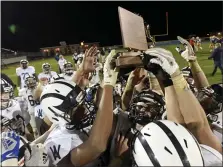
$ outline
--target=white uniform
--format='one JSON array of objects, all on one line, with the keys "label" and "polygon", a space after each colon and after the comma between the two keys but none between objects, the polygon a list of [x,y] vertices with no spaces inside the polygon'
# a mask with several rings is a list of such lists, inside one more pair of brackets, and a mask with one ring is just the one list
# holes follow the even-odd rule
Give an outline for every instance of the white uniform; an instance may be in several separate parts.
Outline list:
[{"label": "white uniform", "polygon": [[24,69],[20,67],[16,68],[16,72],[17,76],[19,76],[21,79],[21,88],[24,88],[25,86],[25,79],[30,76],[34,76],[32,75],[35,74],[35,68],[33,66],[29,66],[25,69]]},{"label": "white uniform", "polygon": [[91,86],[97,83],[99,83],[100,85],[101,81],[100,76],[99,77],[100,71],[103,67],[101,63],[97,63],[96,66],[97,66],[94,72],[91,80],[90,81],[89,86]]},{"label": "white uniform", "polygon": [[62,77],[67,81],[71,81],[72,77],[75,75],[76,71],[74,71],[74,73],[70,76],[64,73],[58,75],[61,77]]},{"label": "white uniform", "polygon": [[34,92],[34,89],[23,88],[24,89],[22,89],[19,91],[19,95],[22,96],[23,99],[26,100],[26,101],[28,105],[28,112],[30,116],[30,123],[33,129],[35,136],[35,138],[37,134],[36,134],[38,130],[37,129],[36,121],[35,116],[36,115],[35,112],[35,107],[40,104],[38,102],[34,100],[33,96]]},{"label": "white uniform", "polygon": [[22,114],[19,102],[15,100],[10,100],[9,105],[9,107],[3,110],[1,110],[1,115],[11,120],[12,119],[16,117],[18,115],[22,116]]},{"label": "white uniform", "polygon": [[33,115],[35,112],[35,106],[40,104],[36,102],[33,97],[34,90],[33,90],[26,88],[22,88],[24,89],[20,89],[19,94],[19,96],[23,97],[23,99],[27,101],[28,107],[28,111],[30,115]]},{"label": "white uniform", "polygon": [[[56,126],[49,135],[47,139],[44,144],[45,147],[47,151],[49,158],[53,165],[56,165],[64,158],[69,154],[71,150],[77,147],[82,144],[82,143],[88,139],[88,134],[91,127],[83,129],[86,131],[83,131],[85,132],[72,130],[72,131],[66,129],[65,126],[57,125]],[[96,163],[101,163],[97,160],[92,163],[85,166],[97,166]]]},{"label": "white uniform", "polygon": [[51,82],[51,78],[55,75],[56,75],[58,74],[54,71],[50,71],[50,73],[45,73],[43,72],[38,75],[38,79],[41,80],[43,78],[48,78],[48,82]]},{"label": "white uniform", "polygon": [[222,155],[216,150],[208,146],[200,144],[201,150],[203,156],[205,167],[210,166],[222,166]]}]

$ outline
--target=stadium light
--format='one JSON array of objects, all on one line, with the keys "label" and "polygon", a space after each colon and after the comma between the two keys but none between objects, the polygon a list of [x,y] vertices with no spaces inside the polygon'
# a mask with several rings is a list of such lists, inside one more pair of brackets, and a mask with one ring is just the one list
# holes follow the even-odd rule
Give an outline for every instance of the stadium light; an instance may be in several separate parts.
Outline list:
[{"label": "stadium light", "polygon": [[208,37],[210,34],[207,34]]},{"label": "stadium light", "polygon": [[218,35],[221,35],[221,32],[219,32]]},{"label": "stadium light", "polygon": [[81,46],[85,45],[84,44],[84,40],[82,43],[81,41]]}]

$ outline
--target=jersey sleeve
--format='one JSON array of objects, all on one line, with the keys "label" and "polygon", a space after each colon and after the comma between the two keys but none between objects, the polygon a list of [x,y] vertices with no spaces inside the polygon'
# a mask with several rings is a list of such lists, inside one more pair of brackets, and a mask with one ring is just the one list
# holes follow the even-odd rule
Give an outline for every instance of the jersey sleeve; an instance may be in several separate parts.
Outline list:
[{"label": "jersey sleeve", "polygon": [[30,70],[31,74],[35,74],[35,68],[32,66],[30,66]]}]

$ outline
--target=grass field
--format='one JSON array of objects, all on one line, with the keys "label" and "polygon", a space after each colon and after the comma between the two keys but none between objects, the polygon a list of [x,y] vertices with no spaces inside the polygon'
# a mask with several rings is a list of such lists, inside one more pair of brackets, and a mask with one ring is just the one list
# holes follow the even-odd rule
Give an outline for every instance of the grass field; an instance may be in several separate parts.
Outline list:
[{"label": "grass field", "polygon": [[[218,70],[214,77],[211,76],[211,74],[213,70],[213,61],[207,59],[210,54],[209,48],[208,47],[209,43],[204,43],[203,45],[202,43],[203,50],[196,53],[199,63],[201,67],[205,73],[210,83],[210,84],[222,82],[222,78],[219,68]],[[52,70],[57,72],[58,71],[58,67],[56,62],[54,58],[47,58],[49,59],[45,59],[37,60],[29,62],[29,65],[34,66],[36,70],[37,75],[38,74],[41,72],[42,72],[42,67],[41,69],[43,63],[47,62],[51,64]],[[12,82],[17,83],[17,77],[15,71],[16,68],[19,67],[19,63],[17,64],[15,64],[7,66],[7,68],[1,69],[3,74],[4,73],[6,74],[14,81]],[[176,45],[169,45],[163,47],[172,52],[176,59],[176,60],[181,68],[187,66],[187,62],[181,58],[175,49]],[[64,56],[66,57],[64,58],[73,63],[72,58],[72,56]]]}]

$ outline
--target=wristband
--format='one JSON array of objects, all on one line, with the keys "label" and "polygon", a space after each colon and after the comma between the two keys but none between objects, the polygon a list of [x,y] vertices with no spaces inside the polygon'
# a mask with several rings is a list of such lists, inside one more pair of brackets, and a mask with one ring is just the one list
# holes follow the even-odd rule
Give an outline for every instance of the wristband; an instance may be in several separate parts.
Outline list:
[{"label": "wristband", "polygon": [[183,76],[184,75],[180,74],[174,77],[172,77],[173,84],[176,91],[178,93],[185,90],[190,90],[189,86],[187,82]]},{"label": "wristband", "polygon": [[165,88],[173,85],[173,81],[169,78],[162,81],[162,82]]}]

